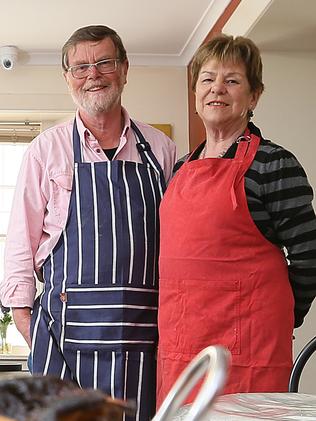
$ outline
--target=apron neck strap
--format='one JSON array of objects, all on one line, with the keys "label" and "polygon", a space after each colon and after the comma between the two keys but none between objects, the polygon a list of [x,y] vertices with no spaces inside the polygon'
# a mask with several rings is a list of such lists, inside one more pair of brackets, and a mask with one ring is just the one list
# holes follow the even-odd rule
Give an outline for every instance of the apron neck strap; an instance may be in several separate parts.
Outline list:
[{"label": "apron neck strap", "polygon": [[136,142],[137,142],[136,146],[139,153],[143,162],[145,163],[149,163],[148,160],[148,152],[151,152],[151,148],[150,144],[146,141],[143,135],[139,129],[133,121],[131,119],[131,127],[133,130],[135,134]]},{"label": "apron neck strap", "polygon": [[237,138],[236,142],[237,144],[237,148],[235,156],[235,159],[239,161],[239,160],[243,161],[252,162],[257,151],[260,142],[260,138],[257,136],[253,134],[251,134],[249,128],[247,128],[244,134],[238,138]]},{"label": "apron neck strap", "polygon": [[166,185],[163,172],[161,167],[157,159],[153,153],[150,145],[145,139],[143,135],[135,123],[131,119],[131,126],[135,134],[136,142],[136,146],[141,158],[143,162],[149,165],[158,173],[159,173],[162,186],[163,190],[166,190]]}]

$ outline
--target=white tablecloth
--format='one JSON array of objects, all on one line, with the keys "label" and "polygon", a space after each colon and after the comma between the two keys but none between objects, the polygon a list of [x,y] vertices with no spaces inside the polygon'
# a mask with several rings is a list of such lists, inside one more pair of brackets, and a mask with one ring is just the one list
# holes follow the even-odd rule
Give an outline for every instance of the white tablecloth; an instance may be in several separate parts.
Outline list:
[{"label": "white tablecloth", "polygon": [[[312,395],[297,393],[246,393],[244,394],[236,394],[220,396],[215,403],[209,419],[211,421],[253,421],[268,420],[272,421],[276,420],[281,421],[316,421],[316,395]],[[173,419],[173,421],[179,421],[183,420],[190,406],[188,405],[181,408]]]}]

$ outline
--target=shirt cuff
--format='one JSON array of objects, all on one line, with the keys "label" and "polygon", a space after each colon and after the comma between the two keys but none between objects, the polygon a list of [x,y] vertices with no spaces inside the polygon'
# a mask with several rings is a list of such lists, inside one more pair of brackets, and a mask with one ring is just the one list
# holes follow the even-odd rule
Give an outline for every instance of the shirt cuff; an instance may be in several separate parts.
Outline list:
[{"label": "shirt cuff", "polygon": [[1,284],[0,295],[2,304],[6,307],[15,308],[13,307],[19,308],[28,307],[33,308],[34,300],[35,300],[36,290],[35,285],[29,283],[21,282],[15,283],[11,282],[8,284]]}]

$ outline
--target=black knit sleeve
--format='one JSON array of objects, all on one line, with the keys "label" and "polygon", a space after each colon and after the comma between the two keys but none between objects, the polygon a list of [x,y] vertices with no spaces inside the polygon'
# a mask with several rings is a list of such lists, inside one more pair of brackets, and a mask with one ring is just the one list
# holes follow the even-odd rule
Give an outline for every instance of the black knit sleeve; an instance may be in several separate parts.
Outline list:
[{"label": "black knit sleeve", "polygon": [[177,161],[173,168],[173,177],[176,173],[181,167],[188,158],[190,154],[186,154]]},{"label": "black knit sleeve", "polygon": [[316,295],[316,217],[312,206],[313,192],[304,170],[294,155],[280,146],[268,141],[262,141],[260,145],[252,165],[246,174],[245,183],[249,209],[258,228],[268,239],[284,249],[287,257],[288,263],[289,276],[295,300],[295,327],[299,327],[303,322]]}]

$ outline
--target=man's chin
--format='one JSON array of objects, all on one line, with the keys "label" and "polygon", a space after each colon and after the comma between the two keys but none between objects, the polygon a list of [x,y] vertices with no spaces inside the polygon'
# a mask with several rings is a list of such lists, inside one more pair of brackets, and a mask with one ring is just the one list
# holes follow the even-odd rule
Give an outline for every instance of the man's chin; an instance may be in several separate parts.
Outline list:
[{"label": "man's chin", "polygon": [[77,107],[82,110],[88,114],[93,116],[111,111],[114,108],[120,103],[120,97],[114,98],[98,98],[87,100],[87,98],[79,98],[72,94],[72,98]]},{"label": "man's chin", "polygon": [[115,104],[113,103],[91,104],[83,103],[77,103],[76,105],[87,113],[94,116],[99,114],[108,112],[112,110],[114,108]]}]

